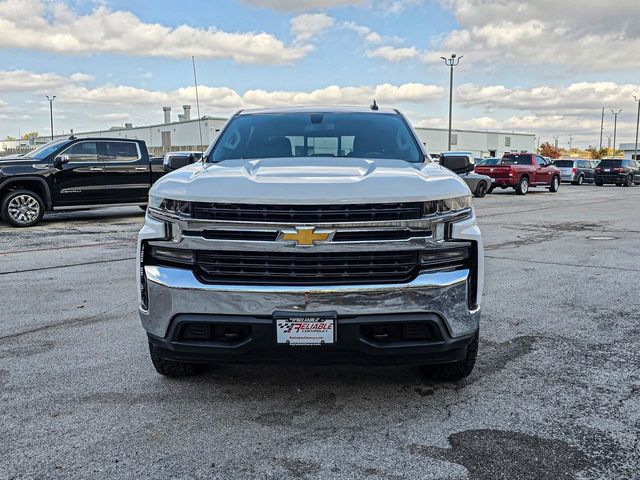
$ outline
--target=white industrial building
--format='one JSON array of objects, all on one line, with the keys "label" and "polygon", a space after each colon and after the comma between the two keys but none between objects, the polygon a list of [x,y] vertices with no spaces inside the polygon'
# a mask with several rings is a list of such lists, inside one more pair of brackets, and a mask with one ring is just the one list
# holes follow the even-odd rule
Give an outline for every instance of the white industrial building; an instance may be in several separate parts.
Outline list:
[{"label": "white industrial building", "polygon": [[629,159],[631,159],[640,160],[640,143],[638,146],[638,158],[635,158],[636,146],[635,142],[633,143],[621,143],[619,149],[623,151],[624,153],[624,158]]},{"label": "white industrial building", "polygon": [[[82,132],[73,132],[76,137],[104,137],[131,138],[143,140],[154,154],[178,149],[195,150],[208,146],[226,122],[227,118],[204,116],[200,122],[191,118],[189,105],[184,105],[182,111],[178,116],[178,121],[171,121],[171,107],[164,107],[164,123],[140,127],[135,127],[130,124],[105,130]],[[531,134],[488,131],[452,130],[452,149],[472,152],[476,157],[500,157],[506,152],[533,152],[535,148],[535,136]],[[417,133],[432,154],[447,151],[447,129],[433,128],[416,128]],[[0,150],[14,148],[19,145],[0,142]],[[40,143],[49,139],[41,137],[35,140]],[[61,138],[64,136],[57,136],[53,138]]]}]

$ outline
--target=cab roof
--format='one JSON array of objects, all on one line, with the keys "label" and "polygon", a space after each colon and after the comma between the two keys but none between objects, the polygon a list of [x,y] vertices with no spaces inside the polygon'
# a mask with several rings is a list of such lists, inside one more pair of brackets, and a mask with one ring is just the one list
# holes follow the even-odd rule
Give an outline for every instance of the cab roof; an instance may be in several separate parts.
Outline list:
[{"label": "cab roof", "polygon": [[378,110],[374,110],[369,107],[357,106],[297,106],[295,107],[282,107],[262,108],[248,109],[239,111],[236,115],[262,114],[293,113],[370,113],[377,114],[381,113],[392,114],[400,114],[396,109],[386,108],[379,108]]}]

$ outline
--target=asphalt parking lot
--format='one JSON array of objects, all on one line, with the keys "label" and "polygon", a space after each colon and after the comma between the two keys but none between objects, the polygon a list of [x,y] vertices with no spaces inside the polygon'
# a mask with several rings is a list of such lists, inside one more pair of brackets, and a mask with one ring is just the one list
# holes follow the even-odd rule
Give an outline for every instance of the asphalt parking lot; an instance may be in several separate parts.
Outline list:
[{"label": "asphalt parking lot", "polygon": [[143,217],[136,207],[49,215],[40,226],[22,231],[0,223],[0,479],[10,478],[345,479],[640,479],[640,206],[640,188],[562,186],[558,195],[535,189],[525,197],[501,190],[475,202],[486,245],[487,266],[479,361],[472,376],[457,384],[427,382],[415,368],[228,366],[188,380],[168,380],[156,374],[148,358],[145,335],[136,312],[134,272],[135,236]]}]

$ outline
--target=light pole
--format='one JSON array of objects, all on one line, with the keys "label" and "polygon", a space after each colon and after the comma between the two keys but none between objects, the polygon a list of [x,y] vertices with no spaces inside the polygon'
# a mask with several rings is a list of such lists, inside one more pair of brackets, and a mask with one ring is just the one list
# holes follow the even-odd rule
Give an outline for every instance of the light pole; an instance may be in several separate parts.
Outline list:
[{"label": "light pole", "polygon": [[639,103],[638,104],[637,122],[636,129],[635,145],[634,156],[634,160],[638,160],[638,135],[640,128],[640,98],[639,98],[634,95],[634,100]]},{"label": "light pole", "polygon": [[454,67],[458,65],[463,56],[457,57],[454,52],[449,59],[441,57],[444,61],[446,65],[450,67],[450,81],[449,104],[449,117],[448,140],[448,150],[451,151],[452,137],[452,103],[453,81]]},{"label": "light pole", "polygon": [[569,143],[568,141],[569,149],[569,153],[571,153],[572,149],[573,135],[569,135]]},{"label": "light pole", "polygon": [[617,112],[612,109],[611,108],[611,112],[614,116],[614,124],[613,145],[613,157],[615,158],[616,148],[616,144],[617,124],[617,119],[618,115],[623,111],[620,108]]},{"label": "light pole", "polygon": [[607,147],[607,155],[609,155],[609,151],[611,148],[611,143],[612,135],[607,135],[608,142]]},{"label": "light pole", "polygon": [[600,136],[600,145],[599,147],[601,151],[602,149],[603,135],[604,119],[605,113],[605,109],[606,108],[602,107],[601,125]]},{"label": "light pole", "polygon": [[51,136],[51,140],[53,140],[54,136],[53,122],[52,105],[53,101],[56,97],[55,95],[51,97],[50,98],[47,94],[46,97],[49,102],[50,108],[50,118]]},{"label": "light pole", "polygon": [[555,149],[558,149],[558,143],[559,137],[555,136],[553,137],[555,141]]}]

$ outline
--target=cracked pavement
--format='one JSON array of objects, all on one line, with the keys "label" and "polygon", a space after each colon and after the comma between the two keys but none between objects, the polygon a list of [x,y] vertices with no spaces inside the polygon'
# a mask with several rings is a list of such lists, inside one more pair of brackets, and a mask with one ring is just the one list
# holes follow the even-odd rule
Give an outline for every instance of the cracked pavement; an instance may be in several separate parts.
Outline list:
[{"label": "cracked pavement", "polygon": [[640,479],[640,216],[640,188],[562,186],[558,195],[535,189],[523,197],[502,190],[474,201],[487,248],[486,279],[478,365],[470,377],[459,383],[434,383],[423,379],[416,368],[260,366],[229,366],[186,380],[168,380],[156,374],[148,358],[145,336],[136,313],[134,274],[134,240],[143,218],[138,209],[124,208],[48,215],[39,227],[21,231],[0,223],[0,414],[0,480],[18,478],[345,479]]}]

